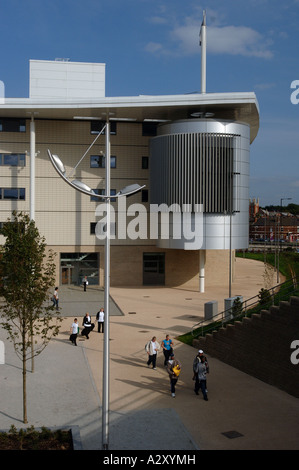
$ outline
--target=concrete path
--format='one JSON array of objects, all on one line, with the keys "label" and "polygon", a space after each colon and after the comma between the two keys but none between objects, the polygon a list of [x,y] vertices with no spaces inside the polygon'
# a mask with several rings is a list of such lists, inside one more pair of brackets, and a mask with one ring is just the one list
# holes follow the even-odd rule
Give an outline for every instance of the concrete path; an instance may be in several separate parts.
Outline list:
[{"label": "concrete path", "polygon": [[[299,400],[213,358],[209,357],[210,371],[208,378],[208,402],[193,393],[192,363],[197,350],[174,339],[179,335],[190,330],[204,315],[204,303],[211,300],[218,300],[220,310],[224,309],[224,299],[228,297],[228,289],[224,284],[202,294],[190,290],[161,288],[111,288],[110,349],[110,401],[109,450],[192,450],[299,449]],[[91,286],[86,293],[80,288],[60,288],[60,304],[64,318],[60,333],[35,360],[35,373],[28,372],[28,413],[29,425],[40,426],[79,426],[83,450],[102,449],[101,417],[103,334],[93,330],[88,341],[79,337],[77,348],[69,342],[69,330],[73,317],[77,316],[80,324],[86,310],[94,317],[97,310],[103,305],[104,291]],[[0,429],[8,429],[13,424],[18,427],[25,427],[22,422],[22,379],[21,362],[17,359],[12,346],[5,338],[4,330],[0,330],[0,338],[5,344],[5,364],[0,364],[1,397],[0,402]],[[176,397],[172,399],[169,388],[169,380],[163,365],[163,353],[158,355],[157,370],[149,369],[146,365],[145,342],[155,335],[160,342],[169,333],[175,343],[175,353],[184,367],[177,385]],[[232,295],[242,295],[244,299],[255,296],[264,284],[264,268],[262,263],[249,260],[237,259]]]}]

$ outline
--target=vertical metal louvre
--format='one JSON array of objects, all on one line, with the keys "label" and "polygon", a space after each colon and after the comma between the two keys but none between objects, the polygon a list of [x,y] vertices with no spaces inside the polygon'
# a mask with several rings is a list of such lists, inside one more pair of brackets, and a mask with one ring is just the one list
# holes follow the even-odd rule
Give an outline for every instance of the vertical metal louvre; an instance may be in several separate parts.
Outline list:
[{"label": "vertical metal louvre", "polygon": [[236,140],[240,136],[235,134],[203,133],[183,133],[156,137],[152,140],[151,159],[152,164],[151,187],[151,203],[156,204],[166,203],[169,207],[176,202],[182,208],[183,204],[188,204],[191,212],[195,212],[195,206],[201,204],[205,213],[224,213],[233,211],[238,205],[238,193],[236,173]]}]

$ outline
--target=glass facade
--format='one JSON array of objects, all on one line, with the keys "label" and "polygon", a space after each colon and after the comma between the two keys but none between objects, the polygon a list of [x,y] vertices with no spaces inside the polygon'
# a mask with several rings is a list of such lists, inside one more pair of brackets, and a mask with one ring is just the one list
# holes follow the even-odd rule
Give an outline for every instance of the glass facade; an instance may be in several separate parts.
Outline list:
[{"label": "glass facade", "polygon": [[61,285],[81,285],[84,278],[86,275],[90,286],[91,285],[99,285],[99,253],[61,253],[60,256],[61,278]]}]

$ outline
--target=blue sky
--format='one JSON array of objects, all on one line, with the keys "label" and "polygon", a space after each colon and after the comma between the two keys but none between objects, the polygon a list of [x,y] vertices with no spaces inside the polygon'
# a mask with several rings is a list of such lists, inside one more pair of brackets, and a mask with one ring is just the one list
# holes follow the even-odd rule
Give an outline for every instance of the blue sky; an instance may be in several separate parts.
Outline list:
[{"label": "blue sky", "polygon": [[[261,205],[279,204],[282,198],[291,197],[291,202],[299,204],[299,104],[291,104],[291,94],[299,102],[299,0],[209,0],[201,1],[181,0],[0,0],[1,30],[0,79],[5,83],[5,97],[29,97],[29,59],[52,60],[63,57],[75,61],[106,63],[106,96],[123,96],[145,94],[180,94],[200,91],[200,63],[199,32],[202,19],[202,11],[206,9],[207,27],[207,92],[256,92],[260,110],[260,129],[257,137],[251,148],[250,198],[259,198]],[[291,83],[297,79],[298,83],[295,89],[291,89]]]}]

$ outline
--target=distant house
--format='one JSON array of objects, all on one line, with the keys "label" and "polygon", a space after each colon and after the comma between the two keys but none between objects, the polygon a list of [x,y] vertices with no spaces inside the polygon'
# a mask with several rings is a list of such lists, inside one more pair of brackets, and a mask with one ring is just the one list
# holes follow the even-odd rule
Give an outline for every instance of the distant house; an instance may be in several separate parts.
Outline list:
[{"label": "distant house", "polygon": [[269,212],[259,208],[259,211],[255,214],[254,219],[250,219],[249,236],[250,241],[271,241],[292,242],[299,240],[299,217],[289,214],[278,212]]}]

